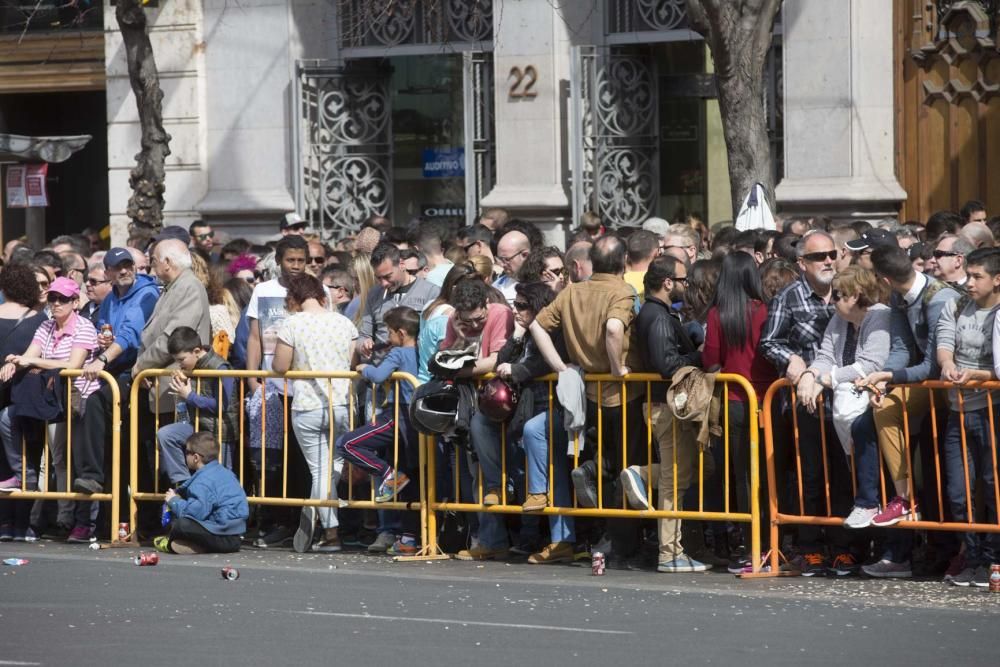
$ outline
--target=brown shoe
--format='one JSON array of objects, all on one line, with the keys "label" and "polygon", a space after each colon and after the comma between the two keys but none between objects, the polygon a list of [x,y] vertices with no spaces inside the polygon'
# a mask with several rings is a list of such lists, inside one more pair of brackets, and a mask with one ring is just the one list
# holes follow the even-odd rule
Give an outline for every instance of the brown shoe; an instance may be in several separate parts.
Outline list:
[{"label": "brown shoe", "polygon": [[491,549],[484,546],[478,545],[468,549],[464,549],[455,554],[455,559],[466,561],[480,561],[494,559],[502,559],[508,556],[508,549]]},{"label": "brown shoe", "polygon": [[488,489],[484,495],[482,502],[483,506],[490,506],[499,505],[501,501],[500,496],[500,489]]},{"label": "brown shoe", "polygon": [[532,512],[544,509],[548,506],[548,499],[546,493],[534,493],[528,495],[522,507],[522,512]]},{"label": "brown shoe", "polygon": [[573,545],[567,542],[558,542],[550,544],[543,548],[541,552],[533,554],[528,558],[528,562],[532,564],[549,564],[561,562],[572,562],[574,554]]}]

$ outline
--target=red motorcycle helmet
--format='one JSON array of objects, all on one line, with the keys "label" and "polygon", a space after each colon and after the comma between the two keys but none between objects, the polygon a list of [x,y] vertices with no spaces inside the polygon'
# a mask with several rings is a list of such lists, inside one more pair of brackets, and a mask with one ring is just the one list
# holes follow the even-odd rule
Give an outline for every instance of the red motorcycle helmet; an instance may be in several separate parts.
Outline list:
[{"label": "red motorcycle helmet", "polygon": [[483,384],[479,390],[479,410],[491,420],[501,422],[508,420],[514,413],[518,400],[518,393],[513,387],[501,378],[496,377]]}]

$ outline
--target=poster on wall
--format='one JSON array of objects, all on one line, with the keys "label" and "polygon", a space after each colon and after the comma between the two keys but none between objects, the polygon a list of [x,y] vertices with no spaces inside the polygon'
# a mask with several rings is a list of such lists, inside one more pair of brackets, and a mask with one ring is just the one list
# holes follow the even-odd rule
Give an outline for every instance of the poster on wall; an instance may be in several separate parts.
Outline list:
[{"label": "poster on wall", "polygon": [[48,164],[33,164],[31,165],[14,165],[7,168],[6,182],[7,198],[7,207],[12,208],[41,207],[48,206],[46,183]]}]

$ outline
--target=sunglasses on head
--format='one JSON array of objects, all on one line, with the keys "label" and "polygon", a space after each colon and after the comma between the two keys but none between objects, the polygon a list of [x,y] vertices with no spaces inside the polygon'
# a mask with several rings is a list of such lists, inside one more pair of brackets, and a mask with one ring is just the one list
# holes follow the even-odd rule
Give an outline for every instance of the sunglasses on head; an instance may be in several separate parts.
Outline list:
[{"label": "sunglasses on head", "polygon": [[803,254],[802,258],[811,262],[821,262],[826,260],[835,261],[838,256],[838,250],[830,250],[832,251],[815,252]]}]

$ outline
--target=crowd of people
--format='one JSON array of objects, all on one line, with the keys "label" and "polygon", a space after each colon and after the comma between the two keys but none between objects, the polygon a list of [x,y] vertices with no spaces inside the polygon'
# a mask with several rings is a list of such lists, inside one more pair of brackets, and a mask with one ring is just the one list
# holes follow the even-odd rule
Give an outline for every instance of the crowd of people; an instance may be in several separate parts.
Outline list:
[{"label": "crowd of people", "polygon": [[[804,576],[912,577],[916,565],[959,586],[985,586],[1000,545],[1000,535],[877,529],[912,519],[997,522],[992,393],[966,383],[996,379],[1000,367],[1000,335],[993,337],[1000,304],[1000,218],[988,219],[983,204],[971,201],[958,213],[939,211],[923,223],[799,218],[779,220],[777,230],[738,231],[730,224],[708,226],[695,216],[616,229],[589,212],[561,251],[532,224],[491,208],[472,226],[456,229],[442,220],[416,219],[402,227],[374,216],[352,237],[326,244],[294,213],[280,219],[278,241],[259,246],[238,238],[221,245],[208,222],[199,221],[104,251],[88,236],[62,236],[40,251],[16,240],[6,244],[0,283],[0,442],[0,491],[43,488],[92,494],[108,490],[112,392],[100,372],[114,376],[123,397],[144,369],[175,369],[171,376],[139,387],[140,488],[166,487],[171,520],[144,502],[136,535],[178,553],[292,546],[297,551],[337,552],[346,546],[406,556],[419,552],[415,512],[261,505],[250,514],[244,494],[333,500],[352,492],[381,504],[417,499],[418,431],[434,436],[438,498],[481,505],[521,506],[522,512],[465,514],[455,557],[473,561],[523,555],[532,564],[571,562],[602,550],[610,567],[692,573],[722,566],[737,574],[749,568],[749,525],[697,521],[580,518],[536,513],[550,506],[721,510],[731,502],[738,512],[750,511],[750,398],[738,384],[729,384],[726,435],[687,414],[672,392],[682,382],[690,399],[716,371],[746,377],[759,402],[778,377],[792,384],[772,403],[779,508],[786,513],[843,517],[842,527],[797,526],[774,544]],[[98,538],[99,503],[86,501],[0,502],[0,540],[34,540],[46,534],[85,544]],[[191,370],[343,371],[343,378],[197,381]],[[663,382],[633,384],[585,382],[583,374],[626,375],[657,372]],[[903,385],[937,379],[956,385],[948,391]],[[424,385],[391,381],[393,372],[410,373]],[[60,369],[81,369],[80,376],[62,384]],[[652,428],[653,460],[646,460],[647,422]],[[243,490],[230,470],[248,469]],[[538,378],[558,373],[556,392]]]}]

